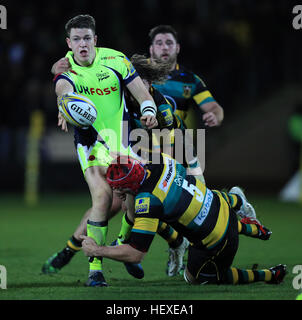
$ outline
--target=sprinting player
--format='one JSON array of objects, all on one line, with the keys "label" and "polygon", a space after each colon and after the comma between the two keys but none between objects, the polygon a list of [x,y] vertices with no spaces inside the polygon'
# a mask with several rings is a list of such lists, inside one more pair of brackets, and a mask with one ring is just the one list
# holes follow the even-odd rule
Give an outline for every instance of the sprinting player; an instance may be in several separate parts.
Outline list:
[{"label": "sprinting player", "polygon": [[[93,127],[88,130],[75,128],[75,141],[82,169],[91,194],[92,204],[88,214],[87,229],[87,235],[92,237],[98,244],[105,244],[107,235],[109,214],[112,203],[112,192],[105,178],[106,169],[112,159],[110,153],[132,154],[127,139],[124,135],[122,126],[123,120],[128,120],[128,115],[124,103],[124,85],[128,89],[140,105],[142,114],[141,121],[146,128],[151,128],[157,125],[156,114],[156,106],[152,98],[146,89],[142,81],[126,56],[120,52],[110,49],[96,47],[97,37],[95,33],[95,19],[88,15],[79,15],[68,21],[65,27],[67,34],[66,42],[72,51],[69,55],[72,70],[55,76],[55,90],[58,97],[71,92],[78,92],[90,98],[97,108],[98,115]],[[86,286],[107,286],[103,273],[102,263],[101,259],[93,259],[89,263],[89,275]],[[67,130],[66,122],[60,114],[58,124],[63,130]],[[113,138],[102,133],[109,128],[114,135]],[[79,243],[74,241],[75,247],[69,249],[76,249]],[[101,140],[97,140],[97,134],[101,135]]]},{"label": "sprinting player", "polygon": [[188,256],[188,262],[184,274],[185,280],[191,284],[203,284],[207,283],[218,284],[245,284],[260,281],[273,284],[278,284],[283,281],[286,273],[286,266],[281,264],[271,268],[262,270],[243,270],[231,266],[238,248],[238,222],[242,225],[241,232],[256,238],[268,238],[269,230],[258,224],[253,224],[253,228],[237,220],[236,213],[247,200],[233,193],[224,193],[209,189],[199,180],[192,176],[188,176],[184,167],[167,155],[162,154],[161,165],[150,164],[144,165],[137,160],[127,157],[128,163],[125,164],[125,157],[118,157],[116,161],[109,166],[106,176],[108,183],[119,196],[123,198],[129,193],[135,196],[135,217],[129,243],[113,247],[97,245],[94,240],[86,236],[82,236],[82,247],[86,256],[102,257],[124,262],[140,263],[149,249],[158,227],[159,221],[164,221],[170,224],[190,241]]}]

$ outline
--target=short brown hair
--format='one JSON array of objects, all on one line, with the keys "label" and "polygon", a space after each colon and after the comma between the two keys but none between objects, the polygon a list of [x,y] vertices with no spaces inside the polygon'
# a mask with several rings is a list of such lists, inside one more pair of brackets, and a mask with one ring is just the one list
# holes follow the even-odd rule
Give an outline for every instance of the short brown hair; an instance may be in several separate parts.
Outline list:
[{"label": "short brown hair", "polygon": [[178,35],[175,29],[170,25],[158,25],[150,30],[149,35],[150,41],[152,45],[152,43],[157,34],[161,33],[165,34],[167,33],[171,33],[175,39],[177,43],[179,42],[178,39]]},{"label": "short brown hair", "polygon": [[85,29],[83,28],[91,29],[95,35],[96,26],[95,19],[91,16],[87,14],[86,15],[82,14],[80,15],[78,15],[72,18],[67,22],[65,26],[65,30],[67,34],[68,38],[70,36],[70,32],[72,28],[76,28]]}]

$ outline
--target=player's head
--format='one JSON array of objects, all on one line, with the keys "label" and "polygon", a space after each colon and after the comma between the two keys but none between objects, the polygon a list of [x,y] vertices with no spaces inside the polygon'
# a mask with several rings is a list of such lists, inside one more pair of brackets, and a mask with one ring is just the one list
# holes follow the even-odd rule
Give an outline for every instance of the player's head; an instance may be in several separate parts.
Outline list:
[{"label": "player's head", "polygon": [[149,86],[153,83],[160,83],[165,82],[167,78],[170,71],[170,65],[164,62],[160,62],[155,64],[150,62],[150,59],[147,58],[143,55],[135,54],[130,58],[131,62],[138,73],[144,82],[148,90]]},{"label": "player's head", "polygon": [[114,189],[125,189],[134,193],[137,193],[139,188],[144,180],[146,171],[143,166],[139,161],[128,156],[118,156],[109,166],[106,175],[106,179],[109,185]]},{"label": "player's head", "polygon": [[169,25],[160,25],[155,27],[149,32],[150,42],[150,46],[149,50],[151,58],[154,62],[160,61],[164,61],[170,63],[174,68],[177,61],[177,56],[180,50],[180,46],[178,41],[178,37],[177,33],[173,27]]},{"label": "player's head", "polygon": [[67,36],[66,40],[69,48],[73,51],[75,59],[79,64],[83,66],[87,66],[91,64],[95,57],[95,48],[97,37],[95,34],[96,27],[95,20],[92,16],[88,15],[78,15],[69,20],[66,24],[65,28]]}]

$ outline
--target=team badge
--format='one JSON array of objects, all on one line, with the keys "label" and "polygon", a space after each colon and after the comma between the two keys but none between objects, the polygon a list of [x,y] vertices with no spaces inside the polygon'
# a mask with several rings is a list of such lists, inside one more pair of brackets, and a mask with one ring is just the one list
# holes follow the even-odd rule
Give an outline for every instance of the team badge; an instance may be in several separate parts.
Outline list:
[{"label": "team badge", "polygon": [[186,98],[190,98],[191,95],[192,87],[188,85],[184,85],[183,88],[183,97]]},{"label": "team badge", "polygon": [[96,75],[99,81],[101,81],[107,79],[109,76],[109,72],[100,72],[102,73],[97,73]]}]

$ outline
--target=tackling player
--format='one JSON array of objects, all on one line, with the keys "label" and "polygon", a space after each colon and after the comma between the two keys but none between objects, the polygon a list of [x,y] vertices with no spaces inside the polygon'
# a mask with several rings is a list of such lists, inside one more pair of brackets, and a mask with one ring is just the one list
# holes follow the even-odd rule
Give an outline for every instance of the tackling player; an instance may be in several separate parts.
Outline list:
[{"label": "tackling player", "polygon": [[247,203],[246,198],[232,192],[227,193],[209,189],[199,180],[192,176],[188,176],[184,167],[175,160],[161,153],[161,164],[150,164],[144,165],[137,160],[122,156],[109,166],[106,176],[108,182],[115,192],[122,198],[127,194],[135,195],[135,217],[129,243],[114,247],[98,246],[93,239],[82,235],[82,248],[86,256],[104,257],[123,262],[140,263],[149,249],[158,227],[159,221],[164,221],[170,224],[190,241],[188,256],[188,262],[184,274],[185,280],[191,284],[246,284],[259,281],[274,284],[278,284],[282,282],[286,274],[286,265],[279,265],[265,270],[245,270],[232,267],[232,263],[238,248],[238,224],[242,226],[241,231],[260,239],[268,235],[270,231],[259,224],[247,224],[237,220],[236,211],[241,210],[243,204]]}]

